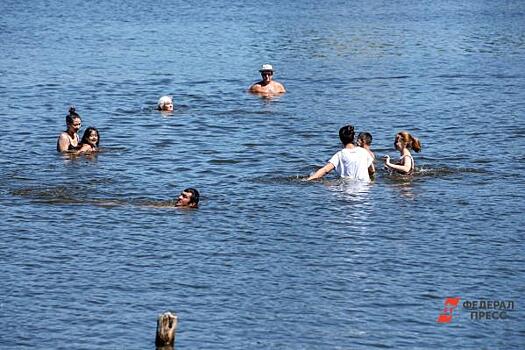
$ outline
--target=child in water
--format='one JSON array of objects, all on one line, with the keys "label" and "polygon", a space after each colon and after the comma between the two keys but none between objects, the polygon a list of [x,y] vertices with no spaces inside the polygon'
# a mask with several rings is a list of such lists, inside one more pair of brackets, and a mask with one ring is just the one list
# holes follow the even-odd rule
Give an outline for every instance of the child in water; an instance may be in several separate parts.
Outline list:
[{"label": "child in water", "polygon": [[356,145],[363,148],[368,151],[373,160],[373,161],[369,169],[369,174],[371,178],[372,178],[375,173],[375,165],[374,167],[375,156],[370,147],[372,142],[372,136],[370,133],[366,132],[360,132],[358,136],[356,141]]},{"label": "child in water", "polygon": [[89,153],[96,152],[98,149],[100,139],[98,130],[93,127],[88,127],[85,131],[81,140],[77,154],[85,153]]},{"label": "child in water", "polygon": [[400,152],[400,158],[398,163],[394,164],[390,162],[390,157],[387,155],[384,156],[385,166],[389,169],[391,169],[399,173],[407,175],[411,175],[415,170],[415,162],[410,152],[411,149],[417,152],[421,152],[421,143],[418,138],[416,138],[406,131],[403,131],[396,134],[394,145],[396,149]]}]

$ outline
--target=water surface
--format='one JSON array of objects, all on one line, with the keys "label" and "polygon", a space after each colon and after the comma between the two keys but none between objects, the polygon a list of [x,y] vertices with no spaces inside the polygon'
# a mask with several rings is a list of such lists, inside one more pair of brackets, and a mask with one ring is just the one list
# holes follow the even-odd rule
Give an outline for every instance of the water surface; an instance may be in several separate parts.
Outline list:
[{"label": "water surface", "polygon": [[[519,1],[422,1],[415,4],[403,1],[302,1],[253,3],[212,1],[36,2],[29,4],[8,0],[0,3],[0,116],[2,123],[0,165],[0,347],[5,348],[72,348],[153,349],[156,317],[167,309],[178,313],[177,349],[400,349],[518,349],[525,338],[523,299],[525,288],[523,216],[525,80],[525,5]],[[365,186],[342,182],[329,175],[324,182],[306,183],[302,178],[324,164],[340,147],[336,131],[347,122],[372,133],[375,154],[397,156],[393,148],[394,133],[407,129],[422,140],[423,152],[415,156],[419,174],[412,178],[390,176],[380,168],[375,183]],[[55,152],[56,140],[72,103],[82,116],[84,128],[93,125],[100,129],[103,151],[94,157],[67,158]],[[472,300],[514,300],[516,309],[507,320],[472,321],[467,310],[459,309],[450,325],[435,323],[446,296]],[[246,93],[247,87],[259,78],[257,68],[265,62],[276,67],[275,79],[284,83],[289,93],[269,101]],[[168,201],[189,185],[200,189],[203,200],[198,211],[151,207],[143,203]],[[155,111],[155,102],[163,94],[174,95],[175,113],[164,115]]]}]

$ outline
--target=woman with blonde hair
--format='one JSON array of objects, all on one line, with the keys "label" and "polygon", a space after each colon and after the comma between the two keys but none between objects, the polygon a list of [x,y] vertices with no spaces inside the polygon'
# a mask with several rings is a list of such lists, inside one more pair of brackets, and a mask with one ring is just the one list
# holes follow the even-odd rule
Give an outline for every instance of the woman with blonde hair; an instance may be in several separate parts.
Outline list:
[{"label": "woman with blonde hair", "polygon": [[422,147],[419,139],[413,136],[407,131],[403,131],[396,134],[394,145],[396,149],[400,152],[400,160],[396,163],[391,163],[390,158],[387,154],[384,157],[385,166],[389,169],[391,169],[399,173],[407,175],[411,175],[415,170],[415,162],[409,150],[413,150],[416,152],[420,152]]},{"label": "woman with blonde hair", "polygon": [[173,100],[171,96],[163,96],[158,100],[157,109],[160,111],[169,111],[169,112],[173,111]]}]

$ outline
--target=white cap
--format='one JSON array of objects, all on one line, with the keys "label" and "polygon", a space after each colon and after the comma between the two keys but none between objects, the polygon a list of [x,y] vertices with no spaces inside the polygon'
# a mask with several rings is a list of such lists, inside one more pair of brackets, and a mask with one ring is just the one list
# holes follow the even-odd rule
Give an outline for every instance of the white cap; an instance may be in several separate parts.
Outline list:
[{"label": "white cap", "polygon": [[259,72],[268,71],[272,71],[272,72],[274,71],[272,65],[270,64],[263,64],[259,70]]}]

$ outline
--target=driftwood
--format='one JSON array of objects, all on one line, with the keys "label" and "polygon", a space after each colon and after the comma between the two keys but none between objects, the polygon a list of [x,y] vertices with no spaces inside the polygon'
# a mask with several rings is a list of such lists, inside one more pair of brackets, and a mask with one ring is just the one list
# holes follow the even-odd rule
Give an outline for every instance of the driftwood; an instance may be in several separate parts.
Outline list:
[{"label": "driftwood", "polygon": [[178,321],[177,316],[169,312],[166,312],[158,316],[157,323],[156,338],[155,343],[157,348],[161,347],[163,349],[173,349],[176,333],[176,329]]}]

